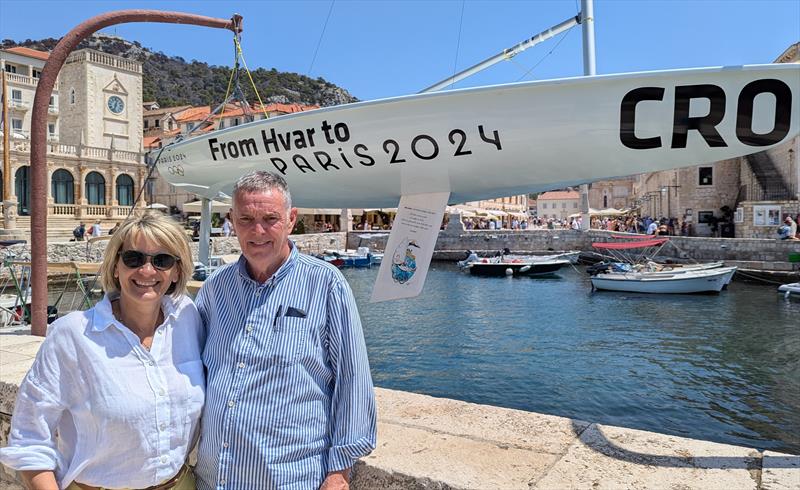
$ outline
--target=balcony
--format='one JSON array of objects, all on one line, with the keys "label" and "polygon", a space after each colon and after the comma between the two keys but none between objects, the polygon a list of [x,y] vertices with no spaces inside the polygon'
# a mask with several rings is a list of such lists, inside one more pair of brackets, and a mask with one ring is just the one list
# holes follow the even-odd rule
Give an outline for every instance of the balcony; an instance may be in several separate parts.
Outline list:
[{"label": "balcony", "polygon": [[38,83],[38,78],[17,74],[15,73],[5,72],[7,82],[10,83],[29,86],[30,87],[36,87]]},{"label": "balcony", "polygon": [[59,110],[57,106],[53,105],[49,105],[51,106],[48,106],[48,114],[53,115],[57,115],[59,114]]},{"label": "balcony", "polygon": [[30,103],[19,99],[13,98],[9,100],[9,109],[13,111],[22,112],[26,111],[30,109]]}]

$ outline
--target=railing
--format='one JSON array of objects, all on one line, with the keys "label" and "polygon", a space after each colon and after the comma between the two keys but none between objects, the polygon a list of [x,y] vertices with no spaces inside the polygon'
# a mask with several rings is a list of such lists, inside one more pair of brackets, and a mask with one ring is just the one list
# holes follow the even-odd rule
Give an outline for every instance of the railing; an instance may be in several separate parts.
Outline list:
[{"label": "railing", "polygon": [[49,105],[48,108],[48,110],[49,114],[53,114],[54,115],[59,113],[59,108],[53,105]]},{"label": "railing", "polygon": [[[106,148],[82,146],[66,144],[57,142],[58,135],[48,136],[47,150],[48,154],[68,156],[86,157],[96,159],[108,160],[110,154],[112,160],[117,161],[139,163],[143,162],[143,153],[121,150],[112,150]],[[22,152],[30,152],[30,145],[29,132],[22,130],[13,130],[11,136],[11,150]]]},{"label": "railing", "polygon": [[95,147],[83,147],[83,154],[88,157],[99,158],[106,158],[108,154],[108,149]]},{"label": "railing", "polygon": [[83,61],[87,61],[105,65],[120,69],[138,73],[142,73],[142,68],[140,63],[104,53],[90,50],[71,53],[65,62],[65,64]]},{"label": "railing", "polygon": [[116,160],[132,162],[141,162],[141,154],[137,152],[134,152],[122,150],[113,150],[113,159]]},{"label": "railing", "polygon": [[19,74],[6,72],[5,74],[7,82],[29,85],[33,87],[37,86],[38,82],[37,78]]},{"label": "railing", "polygon": [[77,207],[76,205],[68,204],[54,204],[47,206],[51,209],[49,214],[56,216],[75,216]]},{"label": "railing", "polygon": [[123,218],[128,216],[132,208],[132,206],[114,206],[112,209],[112,215],[115,217],[123,217]]},{"label": "railing", "polygon": [[13,99],[13,98],[9,100],[9,107],[12,109],[23,110],[27,110],[30,108],[30,104],[27,102],[17,99]]},{"label": "railing", "polygon": [[761,184],[755,176],[751,175],[748,183],[747,178],[741,186],[737,198],[737,202],[746,201],[770,201],[793,200],[798,198],[798,194],[796,186],[792,184],[775,183]]},{"label": "railing", "polygon": [[83,207],[85,215],[90,216],[106,216],[107,212],[106,206],[98,205],[89,205]]}]

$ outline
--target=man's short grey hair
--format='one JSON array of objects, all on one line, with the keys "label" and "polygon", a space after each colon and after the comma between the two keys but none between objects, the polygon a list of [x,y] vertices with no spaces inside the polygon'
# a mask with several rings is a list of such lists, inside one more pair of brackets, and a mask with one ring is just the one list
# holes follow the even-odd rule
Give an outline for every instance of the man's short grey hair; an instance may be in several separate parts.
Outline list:
[{"label": "man's short grey hair", "polygon": [[285,200],[285,206],[288,211],[292,207],[291,196],[287,183],[284,178],[275,173],[267,171],[255,171],[244,175],[238,179],[233,188],[233,198],[235,199],[239,192],[251,193],[272,191],[277,189],[283,193]]}]

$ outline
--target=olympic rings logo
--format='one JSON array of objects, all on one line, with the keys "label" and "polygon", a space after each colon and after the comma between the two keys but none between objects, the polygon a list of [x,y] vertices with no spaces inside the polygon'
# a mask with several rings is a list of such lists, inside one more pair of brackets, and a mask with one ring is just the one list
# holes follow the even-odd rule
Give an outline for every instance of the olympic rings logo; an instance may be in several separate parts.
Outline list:
[{"label": "olympic rings logo", "polygon": [[180,165],[175,165],[173,166],[169,166],[167,167],[167,171],[172,175],[183,176],[185,175],[183,167]]}]

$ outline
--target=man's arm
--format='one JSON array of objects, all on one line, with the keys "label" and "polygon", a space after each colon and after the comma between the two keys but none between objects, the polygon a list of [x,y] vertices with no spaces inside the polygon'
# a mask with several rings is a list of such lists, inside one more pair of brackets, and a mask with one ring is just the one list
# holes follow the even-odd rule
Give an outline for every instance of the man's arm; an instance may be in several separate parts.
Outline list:
[{"label": "man's arm", "polygon": [[332,287],[328,299],[328,348],[329,360],[334,376],[334,385],[331,397],[331,447],[328,453],[328,473],[332,478],[334,472],[347,472],[354,464],[357,459],[370,453],[376,446],[376,412],[374,391],[360,319],[354,297],[346,281],[340,278]]}]

